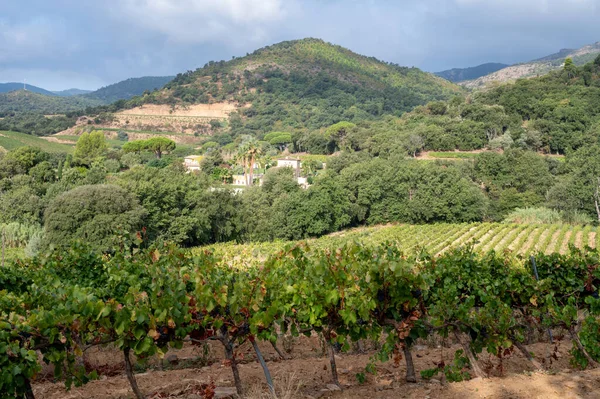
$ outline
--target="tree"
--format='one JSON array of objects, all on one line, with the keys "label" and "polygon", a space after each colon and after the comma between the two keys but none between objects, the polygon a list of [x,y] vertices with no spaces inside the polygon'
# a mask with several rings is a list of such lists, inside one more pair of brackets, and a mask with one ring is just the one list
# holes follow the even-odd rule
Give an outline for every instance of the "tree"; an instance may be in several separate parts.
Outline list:
[{"label": "tree", "polygon": [[357,126],[353,123],[345,121],[342,121],[328,127],[325,132],[325,137],[332,141],[338,149],[345,149],[345,140],[350,131]]},{"label": "tree", "polygon": [[414,157],[416,157],[417,152],[420,152],[424,146],[425,143],[423,138],[419,135],[415,134],[411,134],[408,138],[406,145],[406,148],[409,153]]},{"label": "tree", "polygon": [[153,151],[158,159],[161,159],[163,152],[169,152],[173,151],[176,147],[176,143],[174,141],[164,137],[156,137],[147,140],[142,143],[143,147],[148,150]]},{"label": "tree", "polygon": [[144,150],[144,146],[145,142],[144,140],[135,140],[137,141],[132,141],[125,143],[122,147],[123,152],[127,154],[131,153],[135,153],[138,154],[142,151]]},{"label": "tree", "polygon": [[281,151],[284,151],[287,146],[292,142],[292,137],[291,133],[283,132],[272,132],[264,136],[264,140],[268,142],[272,145],[276,147]]},{"label": "tree", "polygon": [[253,185],[253,181],[254,167],[256,160],[263,154],[262,150],[258,144],[256,140],[253,139],[240,146],[238,150],[238,154],[237,159],[242,162],[246,179],[246,185],[249,186]]},{"label": "tree", "polygon": [[44,228],[45,232],[44,241],[46,245],[67,246],[71,244],[73,240],[82,240],[89,244],[95,249],[105,252],[110,251],[115,244],[114,239],[125,232],[134,233],[142,227],[142,222],[148,212],[139,204],[135,196],[118,186],[112,185],[88,185],[78,187],[60,195],[51,202],[44,215]]},{"label": "tree", "polygon": [[99,131],[93,131],[90,133],[84,132],[77,141],[74,153],[74,159],[82,165],[89,166],[96,160],[103,158],[106,155],[108,148],[104,134]]},{"label": "tree", "polygon": [[564,64],[564,70],[566,73],[568,78],[572,78],[576,75],[577,71],[577,68],[574,63],[572,59],[573,58],[566,58]]}]

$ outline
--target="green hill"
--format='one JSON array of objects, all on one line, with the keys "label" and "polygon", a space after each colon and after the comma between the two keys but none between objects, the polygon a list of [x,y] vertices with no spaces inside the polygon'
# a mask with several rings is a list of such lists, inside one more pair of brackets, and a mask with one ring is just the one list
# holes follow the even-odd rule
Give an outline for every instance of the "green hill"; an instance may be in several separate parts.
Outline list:
[{"label": "green hill", "polygon": [[174,76],[166,76],[162,77],[149,77],[131,78],[102,88],[84,95],[83,97],[96,100],[99,100],[107,104],[120,100],[127,99],[140,95],[147,91],[152,91],[160,89],[166,84],[172,80]]},{"label": "green hill", "polygon": [[39,87],[33,86],[28,84],[24,86],[24,83],[11,82],[7,83],[0,83],[0,93],[10,93],[8,92],[23,90],[26,86],[26,90],[32,92],[46,95],[51,96],[55,95],[54,93]]},{"label": "green hill", "polygon": [[343,120],[356,121],[372,119],[385,114],[399,115],[431,100],[447,99],[462,92],[459,87],[438,77],[415,68],[409,68],[383,62],[371,57],[362,56],[342,47],[330,44],[318,39],[305,39],[280,43],[260,49],[246,56],[228,61],[211,62],[202,68],[177,75],[164,89],[133,99],[126,103],[119,104],[117,108],[129,108],[144,104],[168,104],[174,107],[201,103],[234,102],[240,106],[238,116],[234,115],[229,122],[233,133],[245,131],[265,132],[277,127],[317,129]]},{"label": "green hill", "polygon": [[54,95],[46,95],[37,93],[27,90],[20,90],[0,94],[0,117],[14,113],[61,114],[101,105],[102,101],[85,98],[78,96],[66,97],[62,97]]}]

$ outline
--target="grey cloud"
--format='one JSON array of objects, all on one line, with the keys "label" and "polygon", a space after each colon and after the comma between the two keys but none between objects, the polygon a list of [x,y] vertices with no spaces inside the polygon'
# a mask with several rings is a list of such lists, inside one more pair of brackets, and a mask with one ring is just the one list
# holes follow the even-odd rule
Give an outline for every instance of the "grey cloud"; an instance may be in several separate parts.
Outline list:
[{"label": "grey cloud", "polygon": [[418,1],[362,0],[88,0],[24,0],[0,5],[0,82],[36,72],[36,77],[28,77],[31,82],[53,90],[78,85],[85,88],[92,88],[134,76],[174,74],[199,67],[211,60],[230,59],[232,55],[240,56],[259,47],[280,41],[305,37],[319,37],[361,53],[403,65],[416,66],[431,71],[495,61],[513,63],[540,57],[566,47],[577,47],[600,40],[600,30],[597,23],[600,12],[600,0],[424,0]]}]

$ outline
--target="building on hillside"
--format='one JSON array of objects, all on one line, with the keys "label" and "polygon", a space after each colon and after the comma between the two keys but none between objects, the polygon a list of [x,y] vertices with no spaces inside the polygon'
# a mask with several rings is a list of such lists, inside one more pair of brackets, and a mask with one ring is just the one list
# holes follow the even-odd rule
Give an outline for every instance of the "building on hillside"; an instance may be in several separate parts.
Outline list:
[{"label": "building on hillside", "polygon": [[[233,175],[232,178],[232,185],[239,186],[247,186],[247,179],[246,175],[242,174],[238,175]],[[253,175],[254,185],[262,186],[263,180],[263,174],[255,174]]]},{"label": "building on hillside", "polygon": [[187,170],[188,172],[199,171],[200,169],[200,164],[203,158],[203,156],[199,155],[192,155],[184,158],[184,166]]},{"label": "building on hillside", "polygon": [[298,159],[291,159],[286,157],[286,158],[277,160],[277,167],[290,167],[294,169],[300,169],[301,167],[301,161]]}]

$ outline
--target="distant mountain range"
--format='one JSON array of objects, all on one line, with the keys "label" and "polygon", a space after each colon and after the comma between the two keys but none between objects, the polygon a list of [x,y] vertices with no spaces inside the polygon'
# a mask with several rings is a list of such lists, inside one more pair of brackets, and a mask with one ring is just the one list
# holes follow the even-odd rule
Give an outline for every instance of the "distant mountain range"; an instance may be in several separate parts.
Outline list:
[{"label": "distant mountain range", "polygon": [[492,73],[509,66],[508,64],[496,63],[486,63],[481,65],[473,67],[463,68],[455,68],[448,70],[434,73],[436,75],[455,83],[464,81],[468,80],[472,80]]},{"label": "distant mountain range", "polygon": [[513,65],[492,72],[470,80],[460,82],[460,84],[468,88],[478,88],[483,87],[493,82],[499,82],[501,83],[513,81],[522,78],[526,78],[544,75],[550,72],[561,68],[566,58],[571,58],[576,66],[581,66],[595,59],[600,53],[600,41],[596,43],[582,47],[578,49],[563,49],[556,53],[527,62]]},{"label": "distant mountain range", "polygon": [[81,90],[76,88],[60,91],[51,91],[31,85],[13,82],[7,83],[0,83],[0,115],[17,112],[37,112],[49,114],[70,112],[96,106],[109,104],[119,100],[126,100],[138,95],[161,88],[174,78],[170,76],[166,77],[149,77],[133,78],[104,87],[95,91]]},{"label": "distant mountain range", "polygon": [[6,83],[0,83],[0,93],[6,93],[14,91],[26,89],[27,90],[35,93],[42,94],[50,96],[54,96],[56,94],[52,92],[39,87],[22,83],[12,82]]}]

